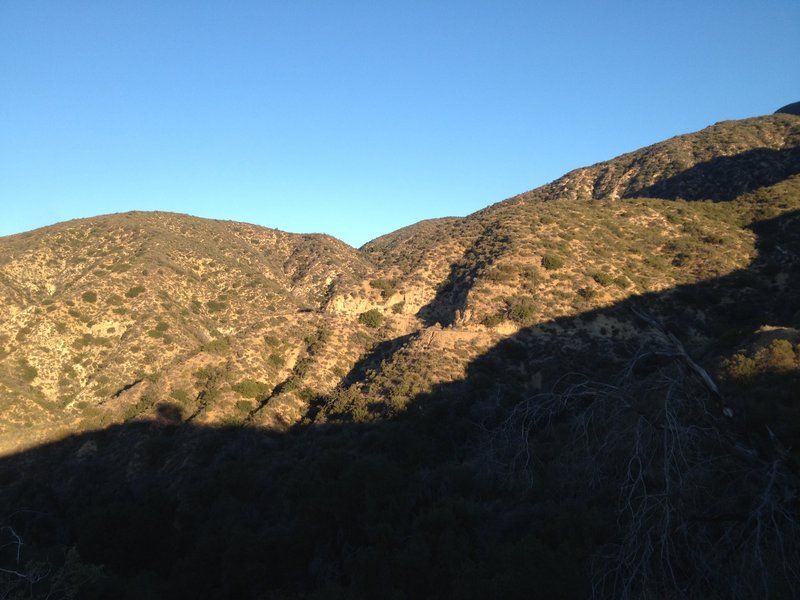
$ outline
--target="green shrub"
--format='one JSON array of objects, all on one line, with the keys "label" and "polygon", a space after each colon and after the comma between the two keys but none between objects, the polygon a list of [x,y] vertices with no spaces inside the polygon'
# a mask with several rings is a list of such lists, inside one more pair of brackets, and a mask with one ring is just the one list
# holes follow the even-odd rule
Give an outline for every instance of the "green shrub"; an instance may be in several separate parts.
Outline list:
[{"label": "green shrub", "polygon": [[788,340],[782,339],[777,339],[758,351],[755,356],[755,360],[758,366],[759,370],[766,372],[786,372],[794,370],[798,367],[798,362],[792,345]]},{"label": "green shrub", "polygon": [[621,289],[627,289],[631,285],[629,280],[623,276],[618,276],[611,281],[617,287]]},{"label": "green shrub", "polygon": [[232,389],[244,397],[249,398],[261,399],[269,395],[271,391],[271,388],[268,384],[250,379],[245,379],[232,386]]},{"label": "green shrub", "polygon": [[591,275],[595,282],[604,287],[611,285],[615,281],[609,274],[602,272],[596,272]]},{"label": "green shrub", "polygon": [[182,404],[187,403],[190,399],[190,394],[186,389],[182,388],[175,388],[170,393],[170,397],[175,400]]},{"label": "green shrub", "polygon": [[235,404],[235,408],[240,412],[245,413],[249,413],[253,409],[253,405],[251,401],[245,400],[238,400]]},{"label": "green shrub", "polygon": [[125,296],[129,298],[134,298],[136,297],[145,291],[145,288],[142,286],[133,286],[126,292]]},{"label": "green shrub", "polygon": [[508,283],[516,278],[519,269],[512,265],[498,265],[487,271],[484,276],[486,279],[496,283]]},{"label": "green shrub", "polygon": [[33,382],[36,378],[38,376],[38,372],[37,368],[29,364],[26,358],[21,358],[19,361],[20,374],[21,374],[23,380],[29,383]]},{"label": "green shrub", "polygon": [[530,325],[534,322],[537,311],[535,304],[532,298],[524,296],[516,296],[507,300],[507,315],[509,319],[524,326]]},{"label": "green shrub", "polygon": [[285,363],[284,358],[280,355],[276,353],[271,353],[267,359],[268,364],[274,367],[279,368],[283,367]]},{"label": "green shrub", "polygon": [[120,273],[128,271],[131,267],[130,263],[117,263],[107,268],[111,273]]},{"label": "green shrub", "polygon": [[741,353],[735,355],[723,363],[722,368],[724,376],[732,381],[745,382],[763,374],[785,373],[795,371],[800,367],[797,354],[790,341],[783,339],[776,339],[756,351],[754,357],[749,357]]},{"label": "green shrub", "polygon": [[754,360],[742,354],[737,354],[723,363],[723,372],[726,378],[736,381],[746,381],[753,378],[756,373],[756,366]]},{"label": "green shrub", "polygon": [[87,302],[88,303],[95,303],[97,299],[97,294],[92,291],[88,291],[83,293],[81,297],[83,301]]},{"label": "green shrub", "polygon": [[501,314],[490,315],[485,317],[481,322],[484,326],[491,328],[495,327],[506,320],[505,314],[499,313]]},{"label": "green shrub", "polygon": [[227,304],[224,302],[211,300],[206,302],[206,306],[209,312],[219,312],[227,308]]},{"label": "green shrub", "polygon": [[391,297],[395,292],[397,288],[397,281],[395,280],[378,279],[370,281],[370,285],[372,288],[381,290],[381,296],[385,299]]},{"label": "green shrub", "polygon": [[376,309],[372,309],[359,315],[358,322],[368,327],[373,328],[377,328],[382,324],[384,317],[380,310]]},{"label": "green shrub", "polygon": [[555,270],[560,269],[564,265],[564,261],[561,257],[554,255],[549,254],[542,257],[542,266],[546,269],[551,270]]},{"label": "green shrub", "polygon": [[209,392],[217,389],[224,379],[226,375],[224,367],[210,365],[201,368],[194,372],[194,376],[196,380],[196,386],[200,389]]},{"label": "green shrub", "polygon": [[94,339],[92,334],[87,333],[78,338],[73,342],[72,347],[77,350],[83,349],[85,347],[91,345]]},{"label": "green shrub", "polygon": [[201,351],[209,352],[218,354],[226,352],[230,349],[230,342],[228,338],[218,338],[208,342],[201,347]]},{"label": "green shrub", "polygon": [[84,334],[73,342],[72,347],[77,350],[80,350],[88,346],[93,345],[107,347],[111,346],[111,341],[107,338],[98,336],[94,336],[89,333]]}]

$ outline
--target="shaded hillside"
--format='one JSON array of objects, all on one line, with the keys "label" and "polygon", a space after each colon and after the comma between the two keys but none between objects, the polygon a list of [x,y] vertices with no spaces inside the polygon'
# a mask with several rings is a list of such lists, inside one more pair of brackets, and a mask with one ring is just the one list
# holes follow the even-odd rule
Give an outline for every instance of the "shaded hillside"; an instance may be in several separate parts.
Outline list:
[{"label": "shaded hillside", "polygon": [[[695,199],[729,199],[765,184],[773,183],[798,172],[796,148],[800,142],[800,133],[795,115],[777,114],[772,116],[721,122],[698,132],[677,137],[593,166],[576,170],[548,185],[529,193],[545,199],[567,198],[586,199],[615,199],[642,196]],[[648,189],[658,184],[662,188],[679,173],[683,176],[677,188],[666,191],[666,195],[648,193]]]},{"label": "shaded hillside", "polygon": [[[414,395],[397,415],[353,405],[327,407],[327,425],[299,426],[284,434],[251,427],[211,428],[184,422],[180,407],[163,401],[156,407],[159,418],[87,433],[0,460],[0,502],[10,510],[4,521],[4,562],[19,574],[5,576],[5,590],[34,590],[34,598],[77,590],[81,598],[197,597],[338,598],[405,597],[504,598],[785,597],[800,583],[794,568],[800,558],[800,522],[795,504],[800,485],[796,448],[800,437],[798,408],[791,398],[753,397],[734,386],[713,391],[681,344],[688,317],[709,336],[722,336],[751,321],[723,306],[709,306],[709,297],[731,298],[753,307],[750,318],[785,328],[763,346],[773,353],[790,338],[789,354],[759,363],[761,383],[785,390],[796,384],[800,338],[789,331],[800,296],[800,211],[754,223],[759,253],[747,268],[707,281],[647,295],[520,330],[471,360],[462,379]],[[525,391],[532,364],[555,383],[539,395]],[[637,327],[636,339],[621,339],[601,326],[615,321]],[[758,284],[783,273],[783,288]],[[778,413],[764,415],[765,401]]]},{"label": "shaded hillside", "polygon": [[796,566],[800,561],[800,415],[796,395],[800,369],[800,117],[783,114],[715,125],[564,176],[556,182],[463,217],[422,222],[354,249],[324,236],[296,236],[255,227],[155,213],[103,217],[5,238],[0,286],[9,315],[1,321],[0,364],[6,448],[32,447],[0,460],[3,591],[37,597],[96,597],[483,598],[488,597],[717,598],[790,597],[800,584]]}]

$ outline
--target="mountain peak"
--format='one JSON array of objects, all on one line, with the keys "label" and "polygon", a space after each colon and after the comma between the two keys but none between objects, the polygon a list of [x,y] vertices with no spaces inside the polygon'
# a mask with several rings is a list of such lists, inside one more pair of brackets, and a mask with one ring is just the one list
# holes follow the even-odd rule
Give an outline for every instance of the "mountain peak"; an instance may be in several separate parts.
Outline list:
[{"label": "mountain peak", "polygon": [[777,110],[775,114],[785,114],[800,115],[800,102],[795,102],[782,107]]}]

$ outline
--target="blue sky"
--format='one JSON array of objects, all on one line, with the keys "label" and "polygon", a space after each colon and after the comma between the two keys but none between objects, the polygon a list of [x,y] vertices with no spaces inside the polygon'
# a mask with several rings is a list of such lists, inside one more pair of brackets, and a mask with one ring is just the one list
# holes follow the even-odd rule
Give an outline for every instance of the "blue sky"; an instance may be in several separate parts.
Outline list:
[{"label": "blue sky", "polygon": [[0,236],[73,218],[131,210],[167,210],[214,218],[240,220],[297,232],[326,232],[354,245],[421,219],[466,214],[556,178],[566,171],[723,120],[766,114],[800,98],[800,4],[797,0],[655,1],[378,1],[81,1],[3,0],[0,4]]}]

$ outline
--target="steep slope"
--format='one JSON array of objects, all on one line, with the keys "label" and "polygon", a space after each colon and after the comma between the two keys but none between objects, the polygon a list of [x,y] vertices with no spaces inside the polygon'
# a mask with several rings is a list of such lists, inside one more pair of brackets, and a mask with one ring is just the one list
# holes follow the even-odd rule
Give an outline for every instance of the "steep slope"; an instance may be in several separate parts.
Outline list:
[{"label": "steep slope", "polygon": [[[331,405],[380,406],[387,397],[397,406],[433,384],[462,379],[466,365],[483,351],[514,332],[558,322],[557,331],[538,330],[538,347],[547,342],[560,351],[568,347],[576,365],[593,365],[592,352],[586,361],[582,351],[612,336],[618,349],[607,356],[625,358],[624,346],[638,343],[642,327],[630,316],[603,314],[590,323],[580,315],[636,297],[658,299],[650,309],[681,328],[684,342],[711,364],[719,361],[718,331],[708,327],[722,307],[738,306],[735,290],[720,290],[718,300],[692,307],[691,318],[668,308],[680,288],[746,270],[758,253],[752,224],[800,208],[800,118],[782,114],[714,125],[700,132],[681,136],[585,169],[579,169],[546,186],[496,204],[465,218],[427,221],[370,242],[363,250],[384,269],[381,277],[392,282],[392,293],[385,306],[414,314],[423,322],[417,331],[381,345],[351,378],[361,381]],[[566,367],[563,358],[552,367],[552,350],[541,348],[528,362],[519,392],[530,393],[552,386]],[[759,275],[759,287],[771,288],[773,275],[781,290],[786,290],[787,273],[777,272],[769,276]],[[368,371],[374,381],[362,380]],[[766,322],[747,324],[755,329]]]}]

